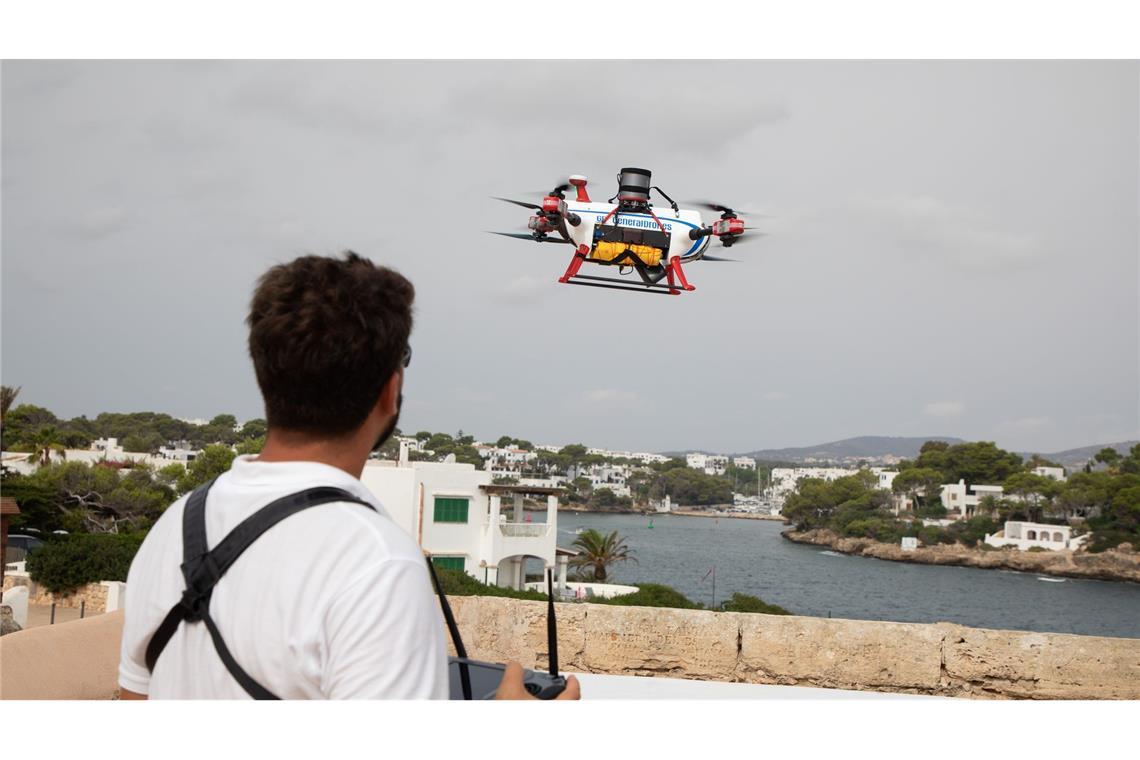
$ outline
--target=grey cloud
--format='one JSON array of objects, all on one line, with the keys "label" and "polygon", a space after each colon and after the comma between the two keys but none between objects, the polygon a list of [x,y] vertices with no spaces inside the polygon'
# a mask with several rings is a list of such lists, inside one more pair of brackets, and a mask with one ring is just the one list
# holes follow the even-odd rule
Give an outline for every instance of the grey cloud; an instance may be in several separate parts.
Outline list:
[{"label": "grey cloud", "polygon": [[[731,143],[760,128],[789,120],[788,106],[781,97],[745,94],[735,77],[724,75],[723,67],[705,62],[696,64],[623,62],[589,64],[568,62],[554,77],[547,68],[503,64],[485,72],[488,87],[458,89],[452,100],[452,109],[475,121],[506,131],[535,130],[546,133],[555,142],[593,143],[608,140],[640,143],[666,152],[704,156],[721,154]],[[701,84],[691,86],[694,70]],[[682,71],[686,87],[678,84]]]},{"label": "grey cloud", "polygon": [[111,236],[127,228],[130,222],[130,218],[125,208],[116,206],[92,209],[82,214],[77,218],[65,222],[65,226],[69,227],[78,238],[89,240],[100,240]]},{"label": "grey cloud", "polygon": [[924,405],[922,412],[924,416],[939,418],[949,418],[961,416],[965,411],[966,407],[962,402],[956,401],[935,401]]},{"label": "grey cloud", "polygon": [[929,196],[897,196],[862,200],[856,204],[873,221],[880,223],[894,241],[901,245],[906,255],[935,260],[977,272],[1026,269],[1039,259],[1040,251],[1030,235],[1006,230],[980,212]]},{"label": "grey cloud", "polygon": [[528,275],[522,275],[510,279],[498,289],[498,297],[500,301],[517,306],[526,306],[540,303],[549,287],[549,279],[536,277]]}]

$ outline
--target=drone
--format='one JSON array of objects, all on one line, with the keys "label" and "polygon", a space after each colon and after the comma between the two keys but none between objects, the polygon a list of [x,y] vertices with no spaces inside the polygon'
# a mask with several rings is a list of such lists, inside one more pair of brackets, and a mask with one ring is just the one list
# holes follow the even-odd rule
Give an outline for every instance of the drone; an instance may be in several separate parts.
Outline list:
[{"label": "drone", "polygon": [[[756,237],[756,233],[745,234],[745,224],[739,212],[720,204],[704,202],[692,204],[721,214],[709,226],[703,222],[700,211],[682,208],[659,188],[651,185],[651,171],[639,168],[623,168],[618,175],[618,192],[606,201],[592,201],[587,190],[587,177],[574,174],[544,196],[540,204],[498,197],[494,198],[533,210],[527,225],[530,232],[492,232],[499,235],[542,243],[573,245],[574,252],[565,273],[558,279],[559,283],[672,295],[696,289],[688,281],[682,266],[698,260],[719,262],[736,260],[706,254],[713,238],[718,238],[723,247],[731,247],[742,239]],[[619,278],[636,273],[640,281],[579,274],[585,263],[618,268]],[[650,194],[655,189],[669,206],[655,206],[650,203]],[[576,199],[568,201],[565,193],[576,188]]]}]

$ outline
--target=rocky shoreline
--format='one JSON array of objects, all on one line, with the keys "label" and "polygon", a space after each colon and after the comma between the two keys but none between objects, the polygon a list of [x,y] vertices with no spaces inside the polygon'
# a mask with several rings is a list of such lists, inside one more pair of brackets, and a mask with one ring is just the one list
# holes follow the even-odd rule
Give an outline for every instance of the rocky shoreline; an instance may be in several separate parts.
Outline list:
[{"label": "rocky shoreline", "polygon": [[997,549],[990,551],[962,546],[941,544],[904,552],[899,545],[885,543],[866,538],[843,537],[831,530],[822,529],[799,531],[793,529],[782,532],[783,537],[792,542],[822,546],[841,553],[893,561],[926,564],[963,566],[984,569],[1005,569],[1051,576],[1140,583],[1140,553],[1117,549],[1096,553],[1080,551],[1024,552],[1014,549]]}]

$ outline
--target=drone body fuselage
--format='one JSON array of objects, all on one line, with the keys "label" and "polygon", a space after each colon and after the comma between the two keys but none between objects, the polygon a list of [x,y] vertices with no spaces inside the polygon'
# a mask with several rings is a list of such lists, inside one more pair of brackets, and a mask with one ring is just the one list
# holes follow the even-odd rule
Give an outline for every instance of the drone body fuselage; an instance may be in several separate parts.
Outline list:
[{"label": "drone body fuselage", "polygon": [[695,210],[679,209],[676,213],[668,206],[649,206],[652,215],[643,211],[623,212],[616,203],[598,202],[583,202],[567,200],[568,211],[578,215],[581,221],[578,226],[567,225],[566,229],[576,246],[587,245],[593,253],[596,245],[595,229],[603,224],[631,230],[661,232],[661,226],[669,237],[669,246],[662,259],[678,258],[684,263],[700,259],[709,246],[711,236],[705,236],[693,241],[689,234],[690,230],[697,230],[704,227],[700,212]]}]

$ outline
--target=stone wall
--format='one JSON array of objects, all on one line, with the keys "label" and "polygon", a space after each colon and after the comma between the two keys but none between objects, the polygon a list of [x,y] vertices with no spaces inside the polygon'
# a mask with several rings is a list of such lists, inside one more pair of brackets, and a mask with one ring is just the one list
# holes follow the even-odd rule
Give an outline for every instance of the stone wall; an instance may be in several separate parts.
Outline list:
[{"label": "stone wall", "polygon": [[38,605],[49,606],[54,603],[58,607],[79,609],[85,602],[85,615],[101,614],[106,611],[108,588],[98,582],[89,584],[66,596],[53,594],[31,580],[25,575],[17,575],[7,574],[4,579],[2,591],[17,585],[24,585],[29,587],[29,605]]},{"label": "stone wall", "polygon": [[[1140,699],[1140,640],[978,629],[946,623],[919,624],[586,604],[557,604],[560,668],[569,671],[790,685],[996,699]],[[528,668],[548,668],[545,603],[492,597],[450,597],[469,657],[499,662],[515,659]]]}]

